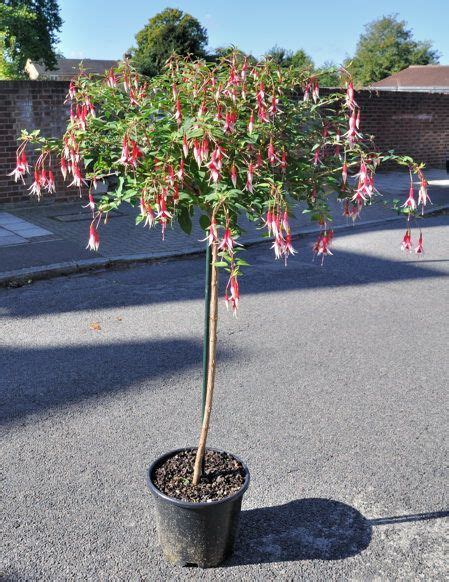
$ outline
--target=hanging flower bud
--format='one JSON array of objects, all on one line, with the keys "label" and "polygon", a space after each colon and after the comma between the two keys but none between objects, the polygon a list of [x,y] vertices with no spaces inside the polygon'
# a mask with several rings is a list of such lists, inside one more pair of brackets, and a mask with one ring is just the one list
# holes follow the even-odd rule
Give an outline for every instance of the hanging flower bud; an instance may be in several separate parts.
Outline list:
[{"label": "hanging flower bud", "polygon": [[428,193],[428,184],[424,176],[422,176],[419,190],[418,195],[418,205],[421,204],[422,206],[422,213],[424,213],[424,208],[428,202],[432,203],[430,199],[430,197]]},{"label": "hanging flower bud", "polygon": [[93,251],[98,251],[100,242],[99,236],[98,232],[93,223],[90,226],[89,236],[88,243],[85,249],[89,249]]},{"label": "hanging flower bud", "polygon": [[403,238],[401,245],[401,250],[403,251],[407,251],[411,252],[412,246],[411,233],[410,228],[407,228],[406,232]]},{"label": "hanging flower bud", "polygon": [[415,248],[415,253],[418,254],[422,254],[424,253],[423,242],[423,237],[422,232],[420,232],[419,239],[417,246]]},{"label": "hanging flower bud", "polygon": [[176,101],[175,111],[175,115],[174,116],[178,124],[178,126],[180,126],[182,122],[182,117],[181,104],[179,98]]},{"label": "hanging flower bud", "polygon": [[346,185],[347,182],[348,170],[346,162],[344,162],[342,168],[342,181],[343,185]]},{"label": "hanging flower bud", "polygon": [[231,169],[231,180],[234,187],[235,189],[237,186],[237,172],[236,168],[234,164],[232,164]]},{"label": "hanging flower bud", "polygon": [[248,126],[248,132],[250,135],[253,131],[254,127],[254,115],[253,111],[251,111],[250,118]]},{"label": "hanging flower bud", "polygon": [[183,139],[182,145],[184,157],[187,158],[189,150],[186,134],[184,134]]},{"label": "hanging flower bud", "polygon": [[226,288],[225,297],[225,303],[227,308],[229,308],[229,304],[230,302],[233,312],[234,316],[236,316],[239,304],[239,297],[240,299],[239,291],[239,287],[236,275],[231,274]]},{"label": "hanging flower bud", "polygon": [[61,173],[63,177],[64,181],[66,180],[68,168],[67,167],[67,163],[64,157],[61,157],[60,161],[60,165]]},{"label": "hanging flower bud", "polygon": [[247,179],[245,187],[246,190],[252,193],[253,193],[253,183],[254,167],[252,163],[250,163],[248,167],[247,174]]},{"label": "hanging flower bud", "polygon": [[269,163],[273,166],[276,164],[277,158],[273,144],[271,139],[267,149],[267,155]]}]

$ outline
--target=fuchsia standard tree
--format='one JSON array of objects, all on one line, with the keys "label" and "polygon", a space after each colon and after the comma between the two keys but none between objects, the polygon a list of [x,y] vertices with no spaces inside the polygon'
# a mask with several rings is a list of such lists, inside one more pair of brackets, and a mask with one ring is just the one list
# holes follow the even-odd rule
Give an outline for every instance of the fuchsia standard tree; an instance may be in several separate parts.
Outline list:
[{"label": "fuchsia standard tree", "polygon": [[[268,60],[252,66],[237,52],[213,64],[172,57],[167,63],[163,74],[151,80],[138,75],[126,61],[102,78],[82,73],[71,82],[69,91],[70,119],[63,140],[45,139],[36,131],[22,134],[14,176],[21,180],[29,170],[24,149],[31,144],[39,153],[34,166],[34,180],[29,191],[39,198],[43,192],[54,192],[54,165],[58,163],[64,178],[74,187],[89,185],[88,202],[93,214],[88,245],[93,251],[99,248],[98,223],[124,201],[141,208],[136,222],[148,227],[160,227],[164,239],[167,227],[176,220],[183,230],[190,234],[195,209],[200,211],[199,220],[211,255],[210,320],[206,374],[207,382],[204,414],[192,481],[193,487],[199,483],[210,420],[214,387],[217,326],[217,290],[219,269],[227,273],[225,300],[235,313],[239,305],[239,276],[246,263],[240,257],[241,246],[236,242],[241,232],[239,221],[242,215],[263,225],[271,238],[275,257],[284,260],[295,253],[289,222],[294,204],[303,200],[312,220],[319,224],[321,231],[313,248],[315,255],[329,256],[333,234],[328,199],[331,192],[337,192],[344,214],[355,219],[378,193],[374,184],[375,171],[382,162],[393,160],[409,169],[411,178],[410,193],[401,210],[410,220],[429,199],[422,167],[406,156],[384,155],[377,151],[371,139],[363,136],[360,129],[360,111],[349,74],[343,69],[340,74],[347,90],[330,92],[320,99],[318,79],[299,76],[297,71],[281,69]],[[97,202],[92,193],[98,182],[113,178],[115,187]],[[402,245],[405,250],[413,249],[409,221]],[[413,188],[412,174],[418,174],[421,185],[416,202]],[[422,234],[414,251],[422,253]]]}]

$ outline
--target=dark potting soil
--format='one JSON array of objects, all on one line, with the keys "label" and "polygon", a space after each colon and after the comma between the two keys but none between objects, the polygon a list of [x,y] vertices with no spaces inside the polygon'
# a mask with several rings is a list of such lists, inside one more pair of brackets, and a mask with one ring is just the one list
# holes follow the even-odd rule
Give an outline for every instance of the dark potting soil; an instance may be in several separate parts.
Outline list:
[{"label": "dark potting soil", "polygon": [[205,502],[219,500],[232,495],[241,489],[244,483],[245,473],[242,464],[229,454],[210,450],[205,451],[205,467],[202,478],[197,486],[193,486],[192,481],[196,450],[190,451],[182,451],[167,459],[157,467],[154,473],[154,483],[157,488],[166,495],[180,500],[192,502]]}]

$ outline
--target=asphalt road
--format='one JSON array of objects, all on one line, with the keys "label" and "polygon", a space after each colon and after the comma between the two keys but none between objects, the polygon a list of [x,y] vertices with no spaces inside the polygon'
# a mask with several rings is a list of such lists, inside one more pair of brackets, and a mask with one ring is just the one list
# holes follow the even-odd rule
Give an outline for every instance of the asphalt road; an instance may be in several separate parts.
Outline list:
[{"label": "asphalt road", "polygon": [[447,537],[446,450],[445,430],[449,368],[449,269],[448,216],[427,219],[425,235],[427,254],[421,259],[398,250],[404,227],[401,223],[338,234],[333,255],[323,265],[311,261],[310,240],[300,240],[301,253],[284,268],[265,247],[250,248],[246,257],[253,265],[241,283],[242,303],[237,321],[220,306],[219,367],[210,444],[241,455],[251,468],[252,482],[245,498],[240,538],[234,557],[221,568],[206,571],[174,568],[164,563],[156,542],[152,501],[144,482],[146,466],[165,450],[196,443],[199,421],[203,279],[201,257],[121,270],[42,281],[20,289],[0,290],[3,508],[2,579],[9,580],[298,580],[446,580],[443,549]]}]

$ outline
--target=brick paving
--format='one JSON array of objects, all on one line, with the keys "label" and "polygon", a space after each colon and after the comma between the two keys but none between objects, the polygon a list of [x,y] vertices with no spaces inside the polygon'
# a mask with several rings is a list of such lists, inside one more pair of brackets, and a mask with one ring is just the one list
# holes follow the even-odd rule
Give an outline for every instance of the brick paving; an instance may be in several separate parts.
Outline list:
[{"label": "brick paving", "polygon": [[[111,259],[119,257],[140,256],[149,258],[200,251],[205,245],[200,241],[204,235],[195,219],[192,236],[185,235],[177,225],[167,229],[165,241],[161,240],[160,227],[150,230],[141,225],[135,226],[135,217],[139,210],[124,204],[115,214],[111,214],[107,225],[101,225],[100,231],[101,243],[99,253],[91,253],[85,250],[91,214],[88,209],[83,208],[81,201],[63,203],[47,204],[31,203],[12,209],[5,205],[0,215],[12,221],[16,229],[3,238],[4,243],[0,251],[0,273],[69,261],[78,261],[95,258]],[[382,195],[372,207],[364,209],[359,224],[387,219],[396,216],[384,203],[395,198],[405,199],[408,192],[408,177],[406,171],[378,174],[377,186]],[[449,177],[444,170],[435,169],[427,171],[433,208],[449,204]],[[302,207],[298,206],[292,221],[292,229],[295,234],[313,232],[316,228],[302,212]],[[242,237],[242,241],[252,242],[262,237],[262,233],[255,224],[243,221],[246,233]],[[347,218],[342,216],[340,204],[335,199],[331,204],[334,217],[333,226],[339,227],[347,225]],[[35,235],[27,238],[20,235],[20,223],[26,226],[22,232]],[[0,222],[0,229],[5,227]]]}]

